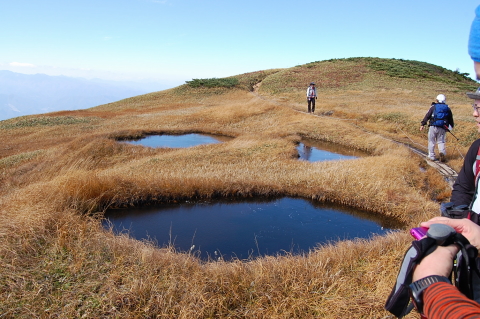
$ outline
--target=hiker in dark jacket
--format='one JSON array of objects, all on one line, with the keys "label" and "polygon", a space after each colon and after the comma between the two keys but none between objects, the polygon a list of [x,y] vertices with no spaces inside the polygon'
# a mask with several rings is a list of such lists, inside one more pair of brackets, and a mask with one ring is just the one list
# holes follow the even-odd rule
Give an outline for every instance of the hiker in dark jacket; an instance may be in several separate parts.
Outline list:
[{"label": "hiker in dark jacket", "polygon": [[445,163],[446,156],[445,139],[447,130],[453,129],[454,125],[452,112],[451,111],[447,104],[445,104],[446,98],[444,94],[439,94],[435,100],[437,101],[432,103],[430,108],[421,122],[421,132],[429,120],[428,145],[428,158],[433,161],[436,161],[435,152],[435,144],[438,144],[440,160]]}]

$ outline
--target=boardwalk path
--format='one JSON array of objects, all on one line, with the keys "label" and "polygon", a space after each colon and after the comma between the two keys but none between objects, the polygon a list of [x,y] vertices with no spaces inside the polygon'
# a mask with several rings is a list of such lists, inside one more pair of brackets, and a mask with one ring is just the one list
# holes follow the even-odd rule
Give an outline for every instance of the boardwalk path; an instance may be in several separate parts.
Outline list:
[{"label": "boardwalk path", "polygon": [[451,187],[453,187],[453,185],[457,177],[458,176],[456,171],[455,171],[450,167],[446,164],[441,162],[435,162],[427,159],[427,155],[426,153],[412,147],[403,143],[400,143],[407,147],[412,151],[417,154],[425,158],[427,163],[434,168],[447,180]]}]

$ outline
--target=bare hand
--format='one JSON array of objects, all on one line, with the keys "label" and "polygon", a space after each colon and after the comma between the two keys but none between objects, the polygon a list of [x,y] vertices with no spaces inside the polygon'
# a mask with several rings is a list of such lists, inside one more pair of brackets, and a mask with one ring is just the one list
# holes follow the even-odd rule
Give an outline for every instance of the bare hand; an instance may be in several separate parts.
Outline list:
[{"label": "bare hand", "polygon": [[423,131],[424,127],[425,126],[421,126],[420,129],[420,131]]},{"label": "bare hand", "polygon": [[480,250],[480,226],[471,221],[467,219],[453,219],[445,217],[436,217],[426,222],[422,222],[421,226],[429,228],[431,224],[435,224],[436,223],[448,225],[454,228],[456,232],[461,234],[469,240],[470,244],[474,246]]}]

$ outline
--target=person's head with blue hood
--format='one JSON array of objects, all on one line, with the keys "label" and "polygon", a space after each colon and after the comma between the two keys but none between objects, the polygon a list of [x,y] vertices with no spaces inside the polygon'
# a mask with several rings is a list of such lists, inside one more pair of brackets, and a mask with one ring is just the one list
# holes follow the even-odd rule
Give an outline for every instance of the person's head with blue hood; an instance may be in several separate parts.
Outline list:
[{"label": "person's head with blue hood", "polygon": [[477,80],[480,80],[480,6],[478,6],[475,11],[475,17],[473,21],[471,26],[469,39],[468,46],[468,52],[471,58],[474,62],[474,66],[476,74]]},{"label": "person's head with blue hood", "polygon": [[[469,39],[468,46],[468,52],[470,56],[474,63],[474,67],[476,75],[477,80],[480,80],[480,6],[478,6],[475,11],[475,17],[473,21],[471,26]],[[480,105],[480,97],[480,86],[476,92],[468,92],[467,95],[470,98],[475,100],[474,105]],[[478,113],[478,108],[474,107],[474,112]]]}]

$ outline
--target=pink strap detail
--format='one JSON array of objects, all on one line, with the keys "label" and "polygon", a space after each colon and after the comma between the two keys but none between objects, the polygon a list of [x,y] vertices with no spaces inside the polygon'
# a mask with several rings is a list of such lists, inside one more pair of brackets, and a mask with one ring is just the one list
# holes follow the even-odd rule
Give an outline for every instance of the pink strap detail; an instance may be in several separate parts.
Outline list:
[{"label": "pink strap detail", "polygon": [[480,146],[477,152],[477,155],[475,163],[475,184],[476,186],[478,181],[477,178],[480,172]]}]

